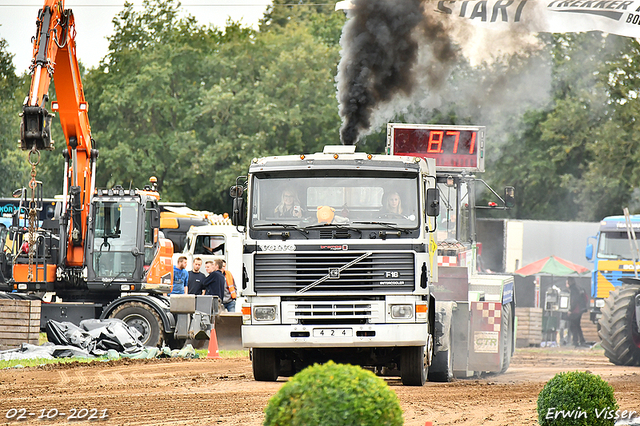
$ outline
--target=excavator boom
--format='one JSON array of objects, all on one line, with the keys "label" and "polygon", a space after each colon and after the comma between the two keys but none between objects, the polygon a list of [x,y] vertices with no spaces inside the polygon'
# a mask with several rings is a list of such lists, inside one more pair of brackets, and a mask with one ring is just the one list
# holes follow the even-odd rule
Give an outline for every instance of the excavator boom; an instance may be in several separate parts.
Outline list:
[{"label": "excavator boom", "polygon": [[88,117],[88,105],[85,99],[76,51],[74,15],[71,10],[64,7],[64,0],[47,0],[38,15],[36,36],[34,38],[31,87],[23,108],[21,128],[21,146],[23,150],[52,150],[54,145],[51,135],[51,122],[53,115],[47,110],[48,92],[51,80],[54,80],[57,98],[52,104],[52,110],[58,112],[67,147],[65,154],[66,161],[63,194],[65,200],[62,207],[61,235],[68,240],[62,257],[67,266],[82,266],[85,262],[85,239],[87,219],[90,204],[95,185],[95,161],[99,152],[94,149]]}]

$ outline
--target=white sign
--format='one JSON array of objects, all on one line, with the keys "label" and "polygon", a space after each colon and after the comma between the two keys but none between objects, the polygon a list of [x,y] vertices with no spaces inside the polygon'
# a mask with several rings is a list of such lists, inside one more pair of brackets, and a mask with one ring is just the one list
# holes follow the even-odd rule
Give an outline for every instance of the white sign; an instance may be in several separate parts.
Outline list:
[{"label": "white sign", "polygon": [[446,0],[442,1],[431,1],[425,6],[427,13],[434,12],[489,29],[559,33],[597,31],[636,38],[640,36],[640,0],[623,1],[619,0],[511,0]]},{"label": "white sign", "polygon": [[499,353],[499,332],[479,331],[474,331],[474,353]]}]

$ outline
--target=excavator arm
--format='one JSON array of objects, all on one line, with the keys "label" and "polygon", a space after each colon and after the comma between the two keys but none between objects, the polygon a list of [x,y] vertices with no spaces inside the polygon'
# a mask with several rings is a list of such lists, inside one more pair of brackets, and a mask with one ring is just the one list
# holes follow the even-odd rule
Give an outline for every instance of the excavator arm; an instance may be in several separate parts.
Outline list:
[{"label": "excavator arm", "polygon": [[51,106],[53,111],[57,111],[66,141],[67,148],[64,153],[65,159],[65,174],[63,192],[64,200],[61,219],[61,236],[68,244],[61,243],[62,259],[67,266],[82,266],[84,261],[86,230],[90,202],[95,186],[95,165],[98,153],[94,148],[88,117],[88,105],[85,99],[76,52],[74,15],[71,10],[64,8],[64,0],[46,0],[38,15],[36,35],[34,39],[33,56],[31,67],[32,74],[29,94],[23,106],[21,129],[21,149],[38,153],[34,158],[38,158],[40,150],[51,150],[55,147],[51,137],[51,121],[53,116],[47,109],[49,84],[53,78],[57,99]]}]

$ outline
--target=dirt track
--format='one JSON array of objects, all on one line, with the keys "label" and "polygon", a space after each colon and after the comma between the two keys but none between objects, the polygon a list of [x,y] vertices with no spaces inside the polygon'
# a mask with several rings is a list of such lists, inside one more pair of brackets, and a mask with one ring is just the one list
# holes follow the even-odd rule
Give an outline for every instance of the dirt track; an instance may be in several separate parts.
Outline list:
[{"label": "dirt track", "polygon": [[[102,363],[63,365],[0,371],[0,424],[18,424],[16,420],[7,420],[7,415],[20,415],[15,410],[25,409],[26,420],[19,423],[57,424],[68,423],[67,419],[74,411],[81,416],[83,407],[100,418],[106,410],[109,419],[93,423],[116,425],[260,425],[263,419],[263,410],[269,399],[287,379],[282,378],[276,383],[253,382],[250,360],[243,358],[216,360],[181,360],[121,361]],[[404,412],[405,425],[422,426],[429,420],[435,425],[509,425],[536,424],[536,397],[547,380],[560,371],[587,370],[600,375],[612,385],[621,409],[640,411],[640,368],[621,367],[610,364],[600,350],[570,350],[562,349],[521,349],[517,351],[510,369],[504,375],[468,380],[460,380],[447,384],[428,384],[423,387],[403,387],[397,378],[388,378],[387,382],[398,395]],[[66,415],[44,422],[35,420],[44,412],[53,417],[55,410]]]}]

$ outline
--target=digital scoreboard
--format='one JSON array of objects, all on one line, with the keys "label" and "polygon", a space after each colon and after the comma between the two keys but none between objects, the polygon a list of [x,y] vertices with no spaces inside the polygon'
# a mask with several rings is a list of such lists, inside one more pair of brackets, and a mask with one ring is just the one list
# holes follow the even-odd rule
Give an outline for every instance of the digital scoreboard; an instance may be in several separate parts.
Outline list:
[{"label": "digital scoreboard", "polygon": [[436,159],[436,169],[446,171],[461,171],[484,172],[484,155],[485,127],[479,126],[450,126],[415,124],[389,123],[387,127],[387,153],[393,155],[402,155]]}]

